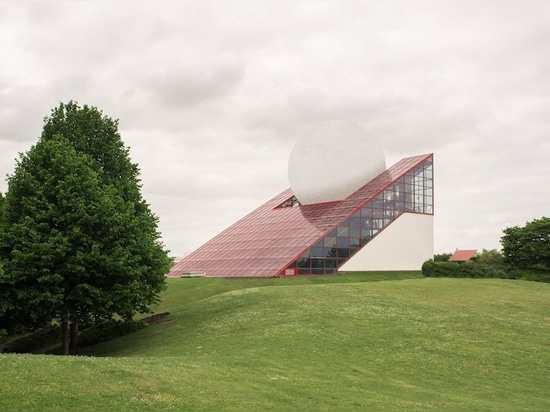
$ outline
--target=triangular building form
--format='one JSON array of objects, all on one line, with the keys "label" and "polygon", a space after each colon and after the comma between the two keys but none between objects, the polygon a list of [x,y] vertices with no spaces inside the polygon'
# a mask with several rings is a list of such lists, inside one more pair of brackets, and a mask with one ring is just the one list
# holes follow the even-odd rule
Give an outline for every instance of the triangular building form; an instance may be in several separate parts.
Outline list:
[{"label": "triangular building form", "polygon": [[354,270],[419,270],[423,261],[433,258],[433,153],[403,159],[382,173],[344,200],[304,205],[299,204],[290,189],[285,190],[176,263],[168,275],[174,277],[200,274],[213,277],[273,277],[289,275],[310,275],[335,274],[339,271]]}]

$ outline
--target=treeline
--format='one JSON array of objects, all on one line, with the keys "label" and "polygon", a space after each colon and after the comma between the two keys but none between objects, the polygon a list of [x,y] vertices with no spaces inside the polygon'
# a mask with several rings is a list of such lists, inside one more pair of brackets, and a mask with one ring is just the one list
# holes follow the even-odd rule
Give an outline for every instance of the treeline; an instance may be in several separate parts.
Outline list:
[{"label": "treeline", "polygon": [[443,254],[435,255],[433,260],[424,262],[422,269],[423,275],[427,277],[485,278],[494,278],[517,279],[546,282],[550,282],[550,218],[543,217],[528,222],[523,226],[515,226],[504,229],[501,241],[502,251],[484,249],[469,262],[449,262],[450,254]]}]

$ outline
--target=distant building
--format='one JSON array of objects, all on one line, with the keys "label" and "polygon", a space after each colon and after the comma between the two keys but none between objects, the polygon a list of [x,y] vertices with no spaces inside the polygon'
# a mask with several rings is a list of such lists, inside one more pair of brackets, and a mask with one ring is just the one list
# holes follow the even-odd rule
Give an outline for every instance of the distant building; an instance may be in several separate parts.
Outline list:
[{"label": "distant building", "polygon": [[456,250],[453,254],[448,260],[450,262],[466,262],[472,260],[477,254],[477,250]]},{"label": "distant building", "polygon": [[[312,149],[299,149],[297,165],[292,171],[289,163],[289,176],[293,175],[300,196],[290,188],[282,192],[176,263],[168,275],[174,277],[202,274],[215,277],[272,277],[292,275],[323,275],[336,274],[340,271],[395,270],[419,270],[423,262],[433,257],[433,216],[434,212],[433,153],[405,158],[386,170],[384,159],[375,158],[376,168],[361,174],[365,179],[358,179],[357,172],[370,157],[361,155],[362,146],[376,145],[347,124],[330,124],[314,135]],[[332,143],[341,141],[325,131],[334,132],[352,134],[356,140],[339,146]],[[314,159],[321,157],[322,162],[316,170],[307,163],[307,156],[312,150]],[[316,147],[335,146],[331,153],[315,153]],[[314,200],[305,204],[300,198]],[[349,155],[348,162],[342,152]]]}]

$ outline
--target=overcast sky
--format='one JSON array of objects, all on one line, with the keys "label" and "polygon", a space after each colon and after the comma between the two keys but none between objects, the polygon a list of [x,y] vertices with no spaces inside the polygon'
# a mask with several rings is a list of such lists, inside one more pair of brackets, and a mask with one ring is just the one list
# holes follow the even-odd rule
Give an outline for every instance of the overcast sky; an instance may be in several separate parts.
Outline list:
[{"label": "overcast sky", "polygon": [[132,160],[140,165],[144,196],[159,217],[164,242],[174,256],[193,250],[289,186],[286,166],[294,142],[311,124],[339,118],[357,123],[382,143],[388,166],[407,156],[435,153],[435,253],[452,252],[455,248],[478,249],[500,248],[501,229],[550,214],[550,0],[492,0],[234,1],[0,1],[0,192],[8,190],[4,176],[13,172],[18,153],[27,151],[40,135],[44,119],[58,103],[72,100],[100,108],[106,115],[119,120],[122,139],[131,149]]}]

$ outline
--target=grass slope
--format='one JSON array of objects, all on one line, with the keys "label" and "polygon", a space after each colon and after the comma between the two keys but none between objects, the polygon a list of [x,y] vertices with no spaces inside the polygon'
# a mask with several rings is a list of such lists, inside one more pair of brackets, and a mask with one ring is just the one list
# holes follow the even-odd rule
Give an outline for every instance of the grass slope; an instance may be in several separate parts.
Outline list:
[{"label": "grass slope", "polygon": [[482,410],[487,411],[550,410],[550,284],[494,279],[410,279],[376,282],[358,282],[359,278],[350,275],[324,278],[274,279],[266,280],[172,279],[159,310],[171,310],[169,321],[88,349],[85,357],[67,357],[16,355],[0,355],[0,410],[322,410]]}]

